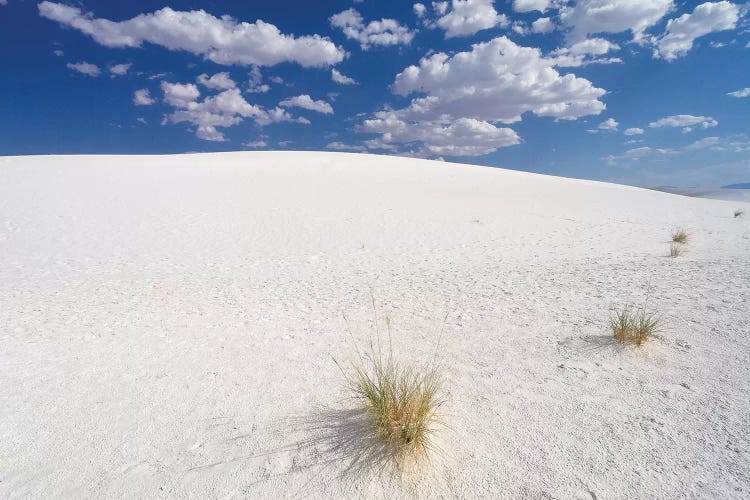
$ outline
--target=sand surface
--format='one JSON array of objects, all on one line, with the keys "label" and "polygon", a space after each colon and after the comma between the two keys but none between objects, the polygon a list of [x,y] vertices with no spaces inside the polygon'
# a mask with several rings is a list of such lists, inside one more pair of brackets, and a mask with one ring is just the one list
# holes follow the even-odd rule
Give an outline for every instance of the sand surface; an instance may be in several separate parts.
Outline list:
[{"label": "sand surface", "polygon": [[[750,215],[735,219],[732,212],[748,203],[699,199],[616,185],[413,159],[335,153],[261,152],[167,156],[0,157],[0,498],[392,498],[396,497],[592,499],[749,498],[750,488]],[[392,320],[394,352],[417,364],[431,357],[447,313],[439,352],[449,397],[441,439],[444,453],[414,486],[403,487],[373,475],[345,469],[357,447],[346,427],[351,404],[332,356],[344,361],[373,337],[371,295],[375,297],[379,321]],[[645,304],[661,313],[665,326],[659,337],[641,349],[621,349],[610,341],[607,323],[612,307]],[[679,226],[691,233],[685,255],[669,259],[669,233]]]}]

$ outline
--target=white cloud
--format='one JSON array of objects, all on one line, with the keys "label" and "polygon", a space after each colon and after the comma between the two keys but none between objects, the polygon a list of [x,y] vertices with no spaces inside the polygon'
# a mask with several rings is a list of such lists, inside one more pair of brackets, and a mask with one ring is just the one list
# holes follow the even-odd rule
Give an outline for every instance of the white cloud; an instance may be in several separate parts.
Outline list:
[{"label": "white cloud", "polygon": [[292,97],[284,100],[279,103],[280,106],[285,107],[297,107],[325,114],[333,114],[333,109],[331,105],[325,101],[321,100],[314,100],[307,94]]},{"label": "white cloud", "polygon": [[190,11],[176,11],[167,7],[152,13],[141,14],[131,19],[119,22],[98,18],[77,8],[44,0],[37,6],[41,16],[78,30],[92,37],[97,43],[109,47],[140,47],[145,41],[172,50],[184,50],[204,57],[218,64],[260,65],[269,66],[285,62],[294,62],[306,67],[327,66],[343,61],[346,52],[327,39],[316,35],[296,37],[281,33],[277,27],[260,19],[253,23],[240,22],[228,16],[216,17],[202,10]]},{"label": "white cloud", "polygon": [[67,66],[70,69],[75,71],[89,76],[96,77],[100,75],[101,71],[99,67],[93,64],[85,62],[81,62],[77,63],[68,63]]},{"label": "white cloud", "polygon": [[161,84],[161,88],[164,94],[165,101],[169,104],[176,107],[182,107],[186,108],[200,96],[200,92],[196,85],[191,83],[185,84],[162,82]]},{"label": "white cloud", "polygon": [[470,156],[484,155],[495,151],[499,148],[520,143],[520,138],[513,129],[497,127],[488,122],[467,118],[461,118],[445,123],[437,121],[408,122],[401,119],[393,111],[383,111],[375,114],[375,118],[363,121],[362,132],[382,134],[377,141],[368,141],[368,145],[374,149],[392,149],[393,144],[417,142],[422,143],[424,155]]},{"label": "white cloud", "polygon": [[7,5],[7,0],[0,0],[0,5]]},{"label": "white cloud", "polygon": [[727,93],[727,95],[739,98],[742,98],[750,96],[750,87],[749,87],[747,88],[746,88],[731,92]]},{"label": "white cloud", "polygon": [[294,118],[285,110],[278,107],[268,110],[256,105],[252,105],[243,98],[238,88],[227,89],[215,95],[206,98],[202,101],[198,101],[200,93],[196,85],[191,83],[185,84],[162,82],[161,86],[164,93],[165,101],[176,109],[165,118],[165,122],[178,123],[187,122],[196,126],[196,135],[202,139],[212,141],[226,141],[223,133],[217,129],[235,126],[247,118],[252,118],[257,125],[263,126],[273,123],[285,121],[309,124],[309,121],[303,118]]},{"label": "white cloud", "polygon": [[127,73],[132,65],[133,64],[118,64],[114,65],[109,68],[109,72],[113,75],[121,76],[127,74]]},{"label": "white cloud", "polygon": [[603,55],[611,51],[618,50],[621,48],[616,44],[608,41],[608,40],[600,38],[590,38],[576,43],[567,48],[572,55]]},{"label": "white cloud", "polygon": [[663,58],[670,61],[685,55],[693,46],[694,40],[709,33],[732,29],[734,29],[739,18],[739,9],[737,5],[724,0],[719,2],[707,2],[697,6],[691,14],[684,14],[677,18],[669,20],[664,34],[656,40],[656,46],[654,50],[654,57]]},{"label": "white cloud", "polygon": [[625,136],[642,135],[645,131],[641,128],[629,128],[624,131]]},{"label": "white cloud", "polygon": [[626,31],[632,31],[633,39],[637,41],[642,39],[644,31],[655,24],[671,10],[674,6],[673,0],[580,0],[572,4],[564,5],[560,10],[560,18],[563,24],[570,29],[569,36],[573,42],[585,39],[589,35],[601,33],[620,33]]},{"label": "white cloud", "polygon": [[549,33],[555,30],[555,26],[551,18],[544,17],[536,20],[531,24],[531,30],[533,33],[544,34]]},{"label": "white cloud", "polygon": [[330,20],[331,26],[341,29],[347,38],[356,40],[364,51],[374,46],[383,46],[403,44],[407,45],[411,43],[415,33],[394,19],[382,19],[378,21],[372,21],[366,25],[360,13],[354,7],[331,16]]},{"label": "white cloud", "polygon": [[519,12],[523,13],[530,12],[537,10],[538,11],[543,12],[550,7],[551,0],[513,0],[513,9],[515,12]]},{"label": "white cloud", "polygon": [[591,64],[609,64],[622,62],[621,58],[607,58],[597,57],[620,49],[619,45],[613,43],[601,38],[590,38],[573,44],[569,47],[563,47],[555,50],[552,55],[556,56],[556,65],[560,67],[574,67],[583,66]]},{"label": "white cloud", "polygon": [[333,68],[331,72],[331,77],[333,82],[343,85],[357,85],[357,82],[353,79],[341,73],[337,69]]},{"label": "white cloud", "polygon": [[60,57],[64,55],[64,51],[59,49],[57,49],[53,51],[53,54],[59,57]]},{"label": "white cloud", "polygon": [[266,141],[262,140],[259,140],[255,141],[249,141],[245,143],[243,143],[243,146],[248,147],[246,148],[257,149],[266,148],[268,145]]},{"label": "white cloud", "polygon": [[642,159],[642,158],[656,154],[663,155],[670,155],[679,154],[679,151],[668,148],[653,148],[646,146],[626,150],[628,151],[621,155],[610,155],[603,158],[610,165],[615,165],[619,161],[625,160],[626,161],[637,161]]},{"label": "white cloud", "polygon": [[445,15],[447,11],[449,6],[449,2],[447,1],[433,1],[432,4],[433,9],[437,14],[442,15],[440,16]]},{"label": "white cloud", "polygon": [[600,130],[612,131],[616,131],[618,129],[619,123],[615,120],[612,118],[608,118],[607,120],[599,124],[597,128]]},{"label": "white cloud", "polygon": [[413,10],[416,16],[421,19],[425,16],[427,9],[424,4],[420,3],[415,3],[413,6]]},{"label": "white cloud", "polygon": [[694,150],[705,149],[718,144],[720,139],[714,136],[715,137],[707,137],[699,140],[685,147],[685,149],[690,150]]},{"label": "white cloud", "polygon": [[138,106],[151,105],[156,101],[151,97],[149,89],[139,89],[134,92],[133,103]]},{"label": "white cloud", "polygon": [[493,0],[451,0],[449,10],[435,21],[436,25],[445,31],[445,38],[451,38],[472,35],[479,31],[499,26],[507,26],[509,23],[508,18],[503,14],[498,14],[493,5]]},{"label": "white cloud", "polygon": [[224,90],[237,87],[235,83],[231,78],[228,72],[219,72],[210,77],[206,74],[200,74],[197,78],[198,83],[210,89],[219,89]]},{"label": "white cloud", "polygon": [[527,112],[560,119],[575,119],[582,116],[599,114],[606,107],[599,99],[606,91],[593,86],[590,81],[571,74],[561,75],[554,69],[557,59],[543,57],[539,49],[519,46],[504,36],[490,41],[473,45],[471,50],[450,56],[441,52],[423,58],[417,66],[409,66],[396,76],[393,88],[397,94],[425,93],[425,97],[414,98],[408,107],[397,112],[402,118],[435,120],[443,116],[471,118],[493,122],[513,123],[521,120],[521,115]]},{"label": "white cloud", "polygon": [[698,126],[704,129],[717,126],[718,122],[713,117],[686,115],[672,115],[650,123],[649,127],[653,128],[666,127],[683,127],[682,131],[685,133],[692,131],[695,126]]},{"label": "white cloud", "polygon": [[366,151],[366,147],[359,145],[352,145],[344,143],[339,141],[335,141],[330,143],[325,146],[327,150],[328,149],[340,151],[348,151],[361,152]]},{"label": "white cloud", "polygon": [[268,92],[272,88],[267,84],[262,84],[263,79],[262,72],[258,66],[253,65],[249,74],[250,80],[247,89],[248,93],[264,93]]}]

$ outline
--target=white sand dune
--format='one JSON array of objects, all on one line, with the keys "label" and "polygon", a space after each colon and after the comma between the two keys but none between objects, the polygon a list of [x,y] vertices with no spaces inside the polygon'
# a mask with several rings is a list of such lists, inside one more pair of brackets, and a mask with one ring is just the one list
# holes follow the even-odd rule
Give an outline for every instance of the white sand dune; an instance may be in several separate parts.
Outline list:
[{"label": "white sand dune", "polygon": [[[454,498],[748,498],[750,491],[750,215],[735,219],[733,211],[748,204],[685,197],[617,185],[414,159],[332,153],[262,152],[167,156],[0,157],[0,498],[384,498],[416,496]],[[371,292],[381,319],[392,318],[395,351],[409,361],[430,359],[443,318],[448,314],[440,352],[450,398],[444,414],[450,428],[440,434],[444,453],[416,487],[406,488],[345,468],[357,447],[348,427],[342,377],[331,358],[346,359],[354,350],[341,313],[346,314],[357,342],[364,346],[373,335]],[[666,327],[658,338],[640,349],[621,349],[611,343],[607,325],[610,308],[646,302],[661,313]],[[684,256],[669,259],[669,233],[681,226],[692,235]]]}]

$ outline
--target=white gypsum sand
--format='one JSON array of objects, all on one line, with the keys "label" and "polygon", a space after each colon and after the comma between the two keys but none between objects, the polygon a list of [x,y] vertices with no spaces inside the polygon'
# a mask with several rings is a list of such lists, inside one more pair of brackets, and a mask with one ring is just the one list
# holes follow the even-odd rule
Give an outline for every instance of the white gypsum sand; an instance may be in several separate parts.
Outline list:
[{"label": "white gypsum sand", "polygon": [[[335,153],[261,152],[166,156],[58,156],[0,157],[0,498],[390,498],[398,495],[456,498],[746,498],[750,493],[750,304],[750,219],[732,217],[746,203],[698,199],[617,185],[415,159]],[[391,320],[395,355],[418,363],[432,357],[443,318],[448,314],[438,354],[449,398],[443,413],[449,428],[440,435],[443,454],[417,484],[407,487],[358,470],[343,471],[358,447],[343,378],[331,358],[348,360],[355,351],[342,312],[360,349],[373,337],[371,294],[375,297],[379,321]],[[664,331],[641,347],[624,349],[612,342],[608,319],[613,308],[644,305],[660,313]],[[680,259],[669,259],[669,234],[676,226],[688,229],[691,238]]]}]

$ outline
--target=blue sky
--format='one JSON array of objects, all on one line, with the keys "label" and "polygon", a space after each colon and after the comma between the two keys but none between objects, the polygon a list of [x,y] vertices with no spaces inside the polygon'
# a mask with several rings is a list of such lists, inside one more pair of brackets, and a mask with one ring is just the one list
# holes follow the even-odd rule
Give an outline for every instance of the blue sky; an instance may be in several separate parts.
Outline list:
[{"label": "blue sky", "polygon": [[463,0],[443,2],[287,0],[265,1],[58,1],[0,0],[0,155],[108,153],[139,154],[266,149],[356,151],[424,157],[640,185],[711,186],[750,181],[750,7],[742,3],[653,0]]}]

